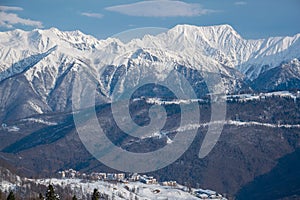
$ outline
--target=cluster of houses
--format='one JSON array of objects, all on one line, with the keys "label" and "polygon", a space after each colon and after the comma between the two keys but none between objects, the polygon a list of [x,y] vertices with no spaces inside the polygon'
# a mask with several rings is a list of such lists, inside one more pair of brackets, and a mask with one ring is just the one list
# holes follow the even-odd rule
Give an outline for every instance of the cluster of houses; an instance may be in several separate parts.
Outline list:
[{"label": "cluster of houses", "polygon": [[158,183],[156,179],[152,176],[148,176],[144,175],[142,176],[140,176],[139,181],[145,184],[157,184]]},{"label": "cluster of houses", "polygon": [[58,172],[62,179],[63,178],[78,178],[91,180],[98,181],[96,180],[112,181],[116,181],[123,182],[126,180],[125,173],[100,173],[94,172],[90,174],[82,173],[79,172],[73,169],[70,169],[66,170]]},{"label": "cluster of houses", "polygon": [[175,181],[166,181],[161,183],[163,187],[164,186],[169,186],[173,187],[177,186],[177,182]]},{"label": "cluster of houses", "polygon": [[[62,171],[58,172],[59,176],[62,178],[79,178],[84,179],[98,181],[96,180],[111,181],[115,181],[125,183],[132,182],[136,182],[138,181],[147,184],[156,184],[158,183],[156,179],[152,176],[142,175],[136,173],[129,175],[131,176],[126,177],[125,173],[100,173],[94,172],[90,174],[82,173],[72,169]],[[169,183],[165,182],[166,185],[174,185],[174,182]]]}]

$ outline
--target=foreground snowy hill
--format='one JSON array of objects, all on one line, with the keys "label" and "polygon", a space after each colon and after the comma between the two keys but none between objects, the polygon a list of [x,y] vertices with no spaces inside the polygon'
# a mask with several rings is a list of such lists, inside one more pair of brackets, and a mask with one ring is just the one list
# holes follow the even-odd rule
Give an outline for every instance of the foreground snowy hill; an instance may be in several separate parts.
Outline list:
[{"label": "foreground snowy hill", "polygon": [[12,173],[7,169],[0,167],[0,193],[7,193],[12,190],[16,194],[17,198],[28,199],[37,198],[39,194],[42,194],[46,192],[46,187],[50,184],[56,188],[56,192],[63,200],[74,195],[79,199],[91,199],[94,190],[97,189],[102,197],[101,199],[129,200],[133,199],[138,200],[152,200],[159,199],[163,200],[167,199],[178,200],[198,200],[202,199],[227,200],[221,195],[214,191],[201,189],[190,188],[180,185],[173,181],[158,183],[157,182],[149,184],[143,183],[138,179],[129,182],[127,178],[119,180],[100,180],[94,176],[102,173],[91,173],[95,178],[91,178],[89,174],[86,178],[75,177],[80,173],[71,169],[66,171],[73,173],[73,177],[54,178],[34,179],[22,178]]}]

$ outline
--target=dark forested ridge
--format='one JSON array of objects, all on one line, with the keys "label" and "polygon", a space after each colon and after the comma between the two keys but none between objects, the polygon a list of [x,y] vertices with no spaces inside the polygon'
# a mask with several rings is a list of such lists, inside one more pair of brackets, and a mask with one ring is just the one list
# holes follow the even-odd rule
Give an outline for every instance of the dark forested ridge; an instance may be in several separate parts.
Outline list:
[{"label": "dark forested ridge", "polygon": [[[148,174],[155,175],[160,181],[167,180],[174,180],[183,184],[198,185],[204,188],[209,188],[233,196],[241,190],[246,185],[262,175],[273,172],[280,163],[279,159],[299,149],[300,139],[299,131],[300,117],[300,101],[287,97],[273,96],[249,101],[228,101],[226,121],[222,134],[218,142],[211,153],[203,159],[197,158],[201,143],[207,130],[207,126],[200,126],[197,136],[188,150],[174,163],[162,169]],[[17,121],[6,126],[17,126],[21,130],[17,132],[10,132],[2,127],[0,133],[4,139],[1,143],[2,150],[0,154],[7,164],[13,167],[18,174],[36,177],[51,176],[60,170],[72,168],[83,172],[104,171],[108,172],[113,171],[93,158],[84,147],[80,140],[74,127],[71,113],[61,113],[57,115],[39,115],[34,118],[57,123],[52,125],[43,125],[29,121]],[[112,128],[113,122],[109,105],[103,105],[96,108],[100,123],[107,131],[109,138],[124,149],[135,152],[143,152],[152,151],[166,145],[166,138],[149,138],[142,140],[137,140],[123,135],[118,128]],[[208,123],[210,116],[210,103],[200,103],[201,123]],[[171,111],[168,120],[169,127],[178,126],[179,108],[170,106]],[[146,103],[137,107],[133,107],[132,116],[146,112],[149,107]],[[272,182],[280,181],[281,176],[272,176]],[[40,135],[44,135],[50,139],[44,142]],[[285,190],[289,190],[290,185],[284,184]],[[22,132],[23,128],[26,127],[26,131]],[[264,189],[258,186],[257,190]],[[141,124],[146,123],[141,120]],[[262,179],[259,183],[264,183]]]}]

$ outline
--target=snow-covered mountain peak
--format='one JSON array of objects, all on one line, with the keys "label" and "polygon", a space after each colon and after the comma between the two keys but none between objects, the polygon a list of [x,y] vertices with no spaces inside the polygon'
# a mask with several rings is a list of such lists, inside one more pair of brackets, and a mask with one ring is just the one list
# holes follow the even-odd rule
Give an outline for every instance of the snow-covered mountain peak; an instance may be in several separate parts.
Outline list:
[{"label": "snow-covered mountain peak", "polygon": [[225,38],[230,39],[235,37],[241,39],[243,38],[229,25],[225,24],[226,25],[207,26],[203,26],[183,25],[178,25],[171,29],[167,32],[167,35],[171,36],[176,37],[184,36],[190,40],[194,40],[194,42],[197,42],[201,36],[201,39],[208,41],[211,43],[216,43],[220,42],[221,39]]},{"label": "snow-covered mountain peak", "polygon": [[120,47],[125,45],[121,40],[117,38],[110,37],[104,40],[100,40],[101,46],[100,48],[102,48],[106,46],[116,46],[114,47],[120,46]]},{"label": "snow-covered mountain peak", "polygon": [[169,32],[173,32],[173,33],[177,32],[177,34],[186,33],[187,35],[190,34],[199,34],[199,32],[206,33],[213,32],[216,34],[220,34],[225,32],[230,33],[237,34],[237,33],[233,28],[233,27],[227,24],[210,26],[199,26],[184,24],[179,24],[181,25],[177,25],[168,31]]},{"label": "snow-covered mountain peak", "polygon": [[102,65],[110,64],[114,65],[118,65],[120,60],[115,58],[123,55],[127,55],[127,59],[143,59],[153,61],[172,61],[179,63],[186,64],[193,60],[189,67],[193,63],[201,64],[207,68],[215,68],[216,64],[238,69],[238,70],[247,75],[250,79],[254,79],[262,72],[277,66],[284,61],[289,61],[300,56],[300,34],[290,37],[275,37],[266,39],[254,40],[249,40],[243,39],[229,24],[224,25],[208,26],[178,25],[168,31],[155,36],[147,35],[140,39],[134,39],[125,44],[116,38],[108,38],[104,40],[99,40],[92,36],[83,33],[79,31],[61,31],[56,28],[44,29],[36,29],[30,32],[19,30],[4,32],[0,33],[1,38],[0,45],[0,60],[2,64],[0,67],[0,71],[7,69],[17,62],[34,55],[43,54],[56,47],[54,51],[52,51],[53,63],[59,63],[61,59],[67,56],[69,60],[81,58],[95,59]]}]

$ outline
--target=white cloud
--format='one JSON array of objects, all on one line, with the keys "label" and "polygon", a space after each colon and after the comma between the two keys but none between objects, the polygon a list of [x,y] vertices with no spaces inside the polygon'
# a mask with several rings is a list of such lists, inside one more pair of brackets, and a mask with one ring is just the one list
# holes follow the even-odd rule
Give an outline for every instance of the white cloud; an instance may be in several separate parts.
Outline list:
[{"label": "white cloud", "polygon": [[24,9],[20,7],[7,6],[0,6],[0,11],[21,11]]},{"label": "white cloud", "polygon": [[89,17],[97,18],[101,18],[104,16],[102,14],[98,13],[92,13],[86,12],[82,12],[81,15]]},{"label": "white cloud", "polygon": [[121,13],[127,15],[132,16],[155,17],[188,17],[204,15],[209,13],[216,12],[215,10],[205,9],[199,4],[187,3],[181,1],[171,0],[150,0],[148,1],[143,1],[135,3],[129,4],[118,5],[105,8],[107,10]]},{"label": "white cloud", "polygon": [[34,26],[40,28],[44,27],[43,26],[41,22],[28,19],[24,19],[19,17],[17,14],[13,13],[9,13],[2,11],[0,11],[0,26],[8,28],[12,28],[15,26],[13,25],[19,24],[29,26]]},{"label": "white cloud", "polygon": [[247,2],[243,1],[238,1],[234,3],[234,4],[238,6],[242,6],[247,4]]}]

